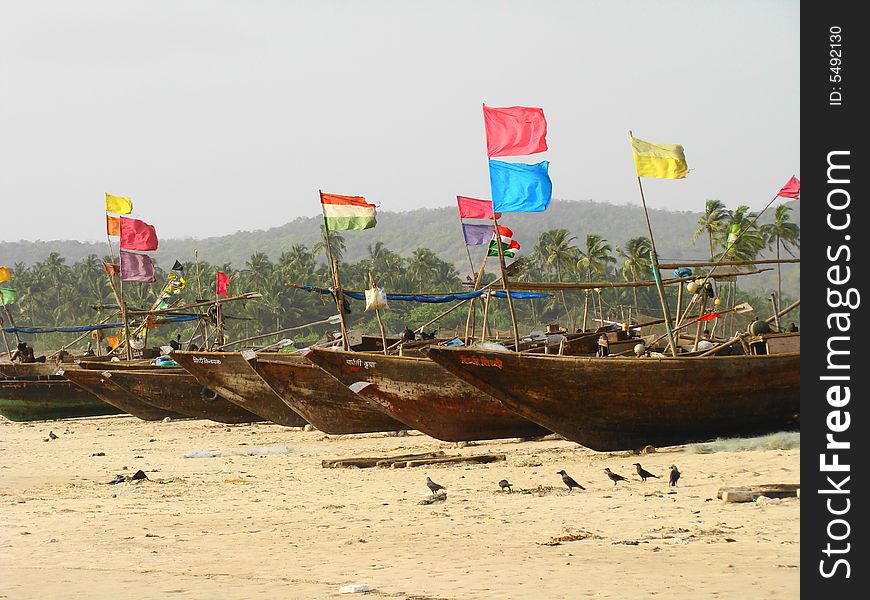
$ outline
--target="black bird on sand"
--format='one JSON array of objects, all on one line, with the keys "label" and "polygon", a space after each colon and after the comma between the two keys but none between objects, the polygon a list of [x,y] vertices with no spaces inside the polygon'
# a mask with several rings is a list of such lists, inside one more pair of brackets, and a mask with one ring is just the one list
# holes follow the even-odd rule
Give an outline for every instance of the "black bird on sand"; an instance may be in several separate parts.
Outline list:
[{"label": "black bird on sand", "polygon": [[50,431],[48,435],[49,438],[53,440],[56,439],[58,439],[58,436],[51,431]]},{"label": "black bird on sand", "polygon": [[618,474],[612,472],[609,468],[605,468],[604,470],[610,479],[614,482],[614,486],[620,481],[626,481],[626,478]]},{"label": "black bird on sand", "polygon": [[641,478],[643,483],[648,478],[659,478],[659,476],[653,474],[643,469],[640,463],[633,463],[636,467],[637,473]]},{"label": "black bird on sand", "polygon": [[427,475],[427,486],[431,491],[433,495],[439,490],[446,490],[445,487],[433,481]]},{"label": "black bird on sand", "polygon": [[679,479],[681,475],[679,471],[675,465],[671,465],[670,468],[669,486],[676,486]]},{"label": "black bird on sand", "polygon": [[572,489],[576,487],[582,490],[586,489],[567,474],[565,470],[561,470],[556,473],[561,475],[562,480],[568,487],[570,493]]},{"label": "black bird on sand", "polygon": [[503,479],[498,482],[498,484],[502,491],[507,490],[508,492],[512,492],[512,484],[509,483],[507,479]]}]

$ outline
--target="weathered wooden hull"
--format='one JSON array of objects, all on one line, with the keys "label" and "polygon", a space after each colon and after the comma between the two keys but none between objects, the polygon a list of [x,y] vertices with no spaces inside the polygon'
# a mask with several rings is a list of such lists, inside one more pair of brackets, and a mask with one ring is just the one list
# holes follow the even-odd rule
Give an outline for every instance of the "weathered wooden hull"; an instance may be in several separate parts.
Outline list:
[{"label": "weathered wooden hull", "polygon": [[17,379],[0,379],[0,415],[14,421],[30,421],[119,414],[124,412],[102,401],[99,398],[61,377],[53,377],[39,380]]},{"label": "weathered wooden hull", "polygon": [[245,423],[261,421],[261,417],[249,412],[219,396],[209,401],[203,395],[203,387],[190,373],[180,372],[167,373],[156,370],[120,370],[118,371],[105,371],[108,380],[149,404],[165,410],[177,412],[190,417],[202,418],[224,423]]},{"label": "weathered wooden hull", "polygon": [[146,421],[154,421],[161,420],[166,417],[177,418],[188,418],[180,413],[159,408],[145,402],[125,389],[108,381],[100,371],[75,367],[68,367],[63,369],[63,376],[85,390],[93,394],[103,401],[127,413]]},{"label": "weathered wooden hull", "polygon": [[175,351],[170,354],[171,358],[180,364],[203,385],[219,393],[222,397],[251,412],[280,425],[298,427],[304,426],[307,422],[304,418],[290,408],[258,374],[247,360],[238,352],[207,352]]},{"label": "weathered wooden hull", "polygon": [[4,361],[0,363],[0,378],[42,378],[54,376],[59,366],[53,361],[44,363],[24,363]]},{"label": "weathered wooden hull", "polygon": [[300,358],[293,362],[271,359],[261,354],[251,363],[257,372],[283,400],[288,406],[301,415],[320,431],[331,434],[346,434],[406,430],[407,426],[391,417],[367,400],[355,394],[324,371]]},{"label": "weathered wooden hull", "polygon": [[378,404],[392,417],[434,438],[446,441],[465,441],[522,437],[534,437],[549,434],[549,430],[509,410],[494,398],[451,374],[427,358],[388,356],[381,354],[315,349],[308,358],[346,386],[367,382],[367,386],[353,386],[356,393]]},{"label": "weathered wooden hull", "polygon": [[498,399],[509,409],[591,449],[602,451],[636,449],[646,445],[663,446],[702,441],[721,436],[749,435],[798,427],[799,423],[800,355],[667,358],[595,358],[540,356],[431,347],[427,355],[451,372]]}]

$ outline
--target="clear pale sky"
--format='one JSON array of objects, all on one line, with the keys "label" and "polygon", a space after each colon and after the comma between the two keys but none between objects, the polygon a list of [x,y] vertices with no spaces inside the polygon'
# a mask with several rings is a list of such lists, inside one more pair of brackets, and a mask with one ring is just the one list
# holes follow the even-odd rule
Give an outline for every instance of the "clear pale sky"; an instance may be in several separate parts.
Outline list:
[{"label": "clear pale sky", "polygon": [[490,197],[481,106],[541,106],[547,118],[549,151],[523,161],[549,160],[555,198],[640,204],[627,131],[647,141],[683,144],[691,173],[682,181],[643,180],[650,207],[699,211],[708,197],[761,209],[793,173],[800,177],[799,1],[525,1],[520,2],[212,0],[0,1],[0,240],[105,239],[103,192],[132,196],[137,215],[155,225],[160,237],[204,237],[280,225],[296,217],[319,215],[318,191],[365,196],[386,211],[455,205],[455,195]]}]

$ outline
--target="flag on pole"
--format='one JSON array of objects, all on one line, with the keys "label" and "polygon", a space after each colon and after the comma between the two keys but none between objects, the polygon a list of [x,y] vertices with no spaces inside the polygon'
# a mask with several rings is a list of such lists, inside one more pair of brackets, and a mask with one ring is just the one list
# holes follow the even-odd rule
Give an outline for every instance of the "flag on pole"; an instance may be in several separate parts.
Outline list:
[{"label": "flag on pole", "polygon": [[489,159],[493,210],[501,212],[542,212],[548,209],[552,195],[552,183],[548,174],[548,160],[535,164],[511,163]]},{"label": "flag on pole", "polygon": [[796,200],[800,200],[800,181],[793,175],[777,194],[778,197],[790,198]]},{"label": "flag on pole", "polygon": [[0,266],[0,283],[2,283],[11,280],[11,273],[7,266]]},{"label": "flag on pole", "polygon": [[152,260],[146,255],[124,250],[120,250],[120,275],[122,281],[126,281],[150,283],[155,281],[154,266]]},{"label": "flag on pole", "polygon": [[492,237],[494,229],[492,225],[468,224],[462,224],[463,233],[466,245],[482,245],[488,242]]},{"label": "flag on pole", "polygon": [[107,235],[116,237],[120,236],[120,219],[121,218],[106,214],[106,223]]},{"label": "flag on pole", "polygon": [[513,234],[512,230],[504,226],[498,225],[499,237],[493,230],[488,252],[488,256],[498,256],[497,236],[500,239],[504,256],[512,259],[520,248],[520,244],[512,238]]},{"label": "flag on pole", "polygon": [[114,264],[103,262],[102,264],[105,272],[110,278],[116,276],[120,275],[120,264]]},{"label": "flag on pole", "polygon": [[364,197],[334,195],[321,193],[320,196],[327,229],[332,231],[359,230],[369,229],[376,225],[376,209],[375,205],[367,203]]},{"label": "flag on pole", "polygon": [[675,179],[685,178],[688,172],[684,151],[682,145],[652,143],[637,139],[632,136],[631,141],[637,174],[640,177]]},{"label": "flag on pole", "polygon": [[722,318],[722,315],[713,311],[704,314],[697,318],[698,321],[710,321],[710,320]]},{"label": "flag on pole", "polygon": [[493,213],[492,204],[492,200],[484,200],[461,196],[457,196],[460,218],[497,219],[501,218],[501,213]]},{"label": "flag on pole", "polygon": [[158,249],[158,240],[155,228],[151,225],[141,220],[130,218],[120,218],[120,247],[128,250],[147,251],[152,251]]},{"label": "flag on pole", "polygon": [[230,279],[228,275],[224,272],[219,271],[217,272],[216,289],[216,294],[219,296],[227,296]]},{"label": "flag on pole", "polygon": [[504,156],[520,156],[547,151],[546,135],[547,131],[547,123],[541,108],[516,106],[502,108],[488,107],[484,104],[483,108],[487,142],[487,152],[489,157]]},{"label": "flag on pole", "polygon": [[109,212],[119,214],[130,214],[133,208],[132,201],[129,197],[116,196],[108,193],[105,194],[106,202],[106,212]]},{"label": "flag on pole", "polygon": [[0,306],[4,306],[14,304],[17,300],[17,294],[15,290],[11,288],[5,287],[0,287]]}]

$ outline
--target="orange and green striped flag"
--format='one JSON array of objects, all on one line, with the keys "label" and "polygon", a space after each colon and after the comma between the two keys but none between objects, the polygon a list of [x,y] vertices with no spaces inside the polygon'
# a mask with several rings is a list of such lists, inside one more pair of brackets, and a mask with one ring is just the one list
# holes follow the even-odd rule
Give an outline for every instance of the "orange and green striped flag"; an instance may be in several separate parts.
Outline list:
[{"label": "orange and green striped flag", "polygon": [[371,228],[376,225],[376,206],[367,202],[364,197],[335,195],[321,193],[320,196],[327,229],[332,231],[355,230],[362,230]]}]

